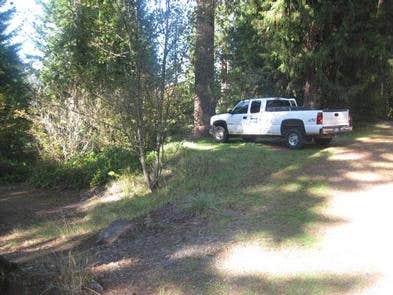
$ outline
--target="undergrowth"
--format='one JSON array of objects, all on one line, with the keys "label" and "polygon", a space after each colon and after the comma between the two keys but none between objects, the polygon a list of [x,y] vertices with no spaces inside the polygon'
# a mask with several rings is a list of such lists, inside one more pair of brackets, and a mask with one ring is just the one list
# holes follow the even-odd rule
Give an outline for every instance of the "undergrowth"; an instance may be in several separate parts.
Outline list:
[{"label": "undergrowth", "polygon": [[27,181],[32,185],[36,187],[51,188],[57,187],[77,189],[102,185],[115,178],[124,171],[137,171],[139,166],[138,161],[134,153],[130,151],[118,148],[110,148],[99,152],[93,152],[83,155],[76,156],[66,161],[44,161],[38,162],[35,166],[31,167],[31,173]]}]

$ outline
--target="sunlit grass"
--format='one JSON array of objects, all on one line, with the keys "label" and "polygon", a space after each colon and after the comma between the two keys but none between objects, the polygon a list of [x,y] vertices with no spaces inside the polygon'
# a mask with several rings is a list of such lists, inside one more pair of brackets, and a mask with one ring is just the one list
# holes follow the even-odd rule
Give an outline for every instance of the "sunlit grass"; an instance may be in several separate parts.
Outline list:
[{"label": "sunlit grass", "polygon": [[[131,219],[139,215],[147,213],[155,208],[162,206],[169,201],[174,201],[187,212],[207,217],[215,221],[212,229],[222,233],[233,220],[233,216],[227,216],[227,209],[244,212],[260,208],[273,199],[279,192],[295,194],[300,188],[301,183],[293,183],[289,185],[285,183],[292,173],[296,173],[306,160],[320,151],[313,149],[295,152],[284,150],[278,152],[268,146],[258,144],[240,143],[221,145],[204,142],[194,143],[189,148],[185,143],[180,152],[175,152],[171,169],[173,174],[166,186],[154,193],[148,193],[140,175],[132,174],[126,174],[119,176],[117,180],[110,184],[104,196],[98,199],[88,200],[85,206],[86,214],[79,218],[66,218],[55,221],[46,221],[37,223],[32,226],[35,230],[33,237],[50,239],[57,238],[65,239],[79,235],[95,233],[110,223],[120,218]],[[285,214],[277,219],[288,218]],[[199,146],[203,147],[202,150],[195,149]]]},{"label": "sunlit grass", "polygon": [[285,294],[298,295],[311,294],[315,295],[328,294],[345,294],[358,291],[363,287],[367,286],[366,279],[362,276],[348,275],[344,276],[340,275],[325,273],[317,275],[308,275],[292,277],[291,278],[276,276],[257,275],[247,276],[229,279],[222,281],[217,280],[210,283],[206,286],[205,294],[245,294],[249,295],[266,294]]},{"label": "sunlit grass", "polygon": [[[257,236],[262,240],[277,240],[279,233],[269,229],[269,223],[274,223],[285,232],[283,240],[309,245],[314,240],[308,230],[306,224],[318,222],[317,216],[324,205],[322,199],[329,188],[317,177],[303,173],[303,167],[320,159],[331,157],[341,150],[335,147],[323,150],[313,146],[297,151],[292,151],[272,145],[237,141],[227,144],[217,144],[210,140],[204,140],[197,142],[178,142],[170,144],[166,147],[167,154],[165,171],[166,175],[160,189],[150,194],[144,185],[142,176],[135,173],[126,171],[108,185],[104,196],[87,200],[77,208],[79,215],[71,216],[48,221],[34,221],[30,229],[32,239],[68,239],[72,237],[94,234],[117,219],[130,219],[147,213],[171,201],[190,215],[198,215],[211,220],[210,231],[224,234],[231,229],[231,224],[241,218],[246,225],[243,232],[235,235],[244,239],[248,236]],[[16,238],[11,238],[6,241],[8,246],[15,245]],[[259,224],[266,224],[259,230],[254,230]],[[348,138],[354,138],[353,134]]]}]

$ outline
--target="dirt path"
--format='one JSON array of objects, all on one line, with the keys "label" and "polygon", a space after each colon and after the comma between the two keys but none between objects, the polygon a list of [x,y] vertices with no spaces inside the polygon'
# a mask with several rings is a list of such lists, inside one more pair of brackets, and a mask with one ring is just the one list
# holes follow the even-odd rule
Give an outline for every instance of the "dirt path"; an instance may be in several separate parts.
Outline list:
[{"label": "dirt path", "polygon": [[28,227],[34,222],[39,222],[41,218],[39,212],[43,210],[65,206],[80,199],[81,193],[80,191],[52,191],[36,189],[26,186],[14,185],[16,186],[0,186],[0,238],[13,230],[22,229]]},{"label": "dirt path", "polygon": [[259,275],[287,279],[302,277],[319,276],[336,277],[338,282],[345,278],[351,278],[338,293],[359,294],[393,294],[393,238],[391,234],[393,200],[393,133],[391,124],[380,124],[378,133],[372,136],[360,138],[350,145],[332,147],[326,150],[331,154],[323,163],[309,165],[302,174],[322,179],[329,184],[329,191],[325,194],[328,200],[324,214],[343,222],[324,228],[316,246],[310,249],[288,248],[277,250],[267,249],[251,241],[231,246],[216,262],[215,266],[224,276],[235,277],[251,275],[255,277]]},{"label": "dirt path", "polygon": [[[315,193],[311,188],[303,187],[304,196],[293,200],[290,193],[281,199],[273,200],[269,206],[249,209],[263,217],[255,220],[250,217],[251,212],[240,212],[233,209],[223,212],[234,220],[217,231],[216,220],[197,216],[191,217],[185,222],[167,224],[158,230],[154,228],[140,233],[131,233],[110,247],[92,245],[85,254],[93,258],[92,271],[104,288],[104,294],[393,294],[393,240],[390,229],[393,219],[393,124],[378,124],[371,136],[355,139],[343,139],[324,151],[324,156],[305,164],[301,171],[294,174],[276,173],[271,179],[287,177],[287,182],[323,182],[326,188]],[[61,193],[55,193],[54,201],[44,192],[2,187],[0,194],[0,217],[4,223],[0,227],[0,235],[5,235],[17,227],[27,227],[31,219],[37,221],[41,217],[38,212],[78,203],[80,197],[76,192],[70,201],[65,201]],[[282,210],[289,218],[299,210],[304,210],[303,230],[313,237],[313,242],[309,245],[278,243],[277,238],[288,235],[288,230],[296,231],[298,225],[285,224],[286,219],[264,218],[270,214],[272,209],[276,215]],[[251,237],[250,233],[263,230],[266,237],[272,236],[274,246],[260,239]],[[24,257],[30,253],[21,251],[9,252],[10,257]],[[266,184],[262,183],[254,190],[264,195]],[[42,198],[43,202],[28,202],[32,195]]]},{"label": "dirt path", "polygon": [[[299,181],[306,178],[315,181],[323,181],[328,187],[318,197],[326,202],[318,212],[322,216],[321,220],[335,221],[311,226],[315,240],[312,246],[286,245],[274,247],[249,238],[239,241],[233,237],[241,222],[233,224],[221,235],[209,232],[210,225],[201,221],[171,228],[157,235],[148,235],[140,238],[131,244],[124,240],[116,246],[120,255],[115,259],[111,258],[96,268],[97,274],[102,274],[102,279],[107,288],[107,294],[393,294],[393,240],[390,233],[390,227],[393,222],[391,211],[393,207],[393,126],[389,124],[379,124],[371,137],[365,137],[354,140],[340,140],[333,146],[325,150],[327,155],[306,165],[298,177]],[[268,225],[279,233],[283,224],[273,224]],[[298,202],[308,202],[313,200],[306,198]]]}]

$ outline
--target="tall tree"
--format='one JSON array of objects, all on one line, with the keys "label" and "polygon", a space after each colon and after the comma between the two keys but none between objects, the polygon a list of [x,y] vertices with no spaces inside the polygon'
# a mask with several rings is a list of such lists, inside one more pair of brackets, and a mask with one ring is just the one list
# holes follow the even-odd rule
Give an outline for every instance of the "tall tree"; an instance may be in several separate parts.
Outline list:
[{"label": "tall tree", "polygon": [[206,134],[208,130],[210,117],[214,114],[217,101],[213,91],[214,85],[214,26],[215,0],[197,0],[196,13],[196,30],[195,53],[194,59],[195,77],[194,119],[194,128],[193,133],[196,138]]},{"label": "tall tree", "polygon": [[[8,172],[11,172],[10,162],[22,160],[24,157],[24,153],[27,141],[26,136],[26,132],[29,127],[28,121],[21,116],[27,105],[27,90],[23,74],[23,66],[18,56],[18,46],[12,44],[13,32],[9,32],[8,25],[16,9],[5,9],[6,1],[0,0],[0,177],[7,176]],[[15,264],[10,262],[0,255],[0,293],[5,292],[11,272],[17,268]]]},{"label": "tall tree", "polygon": [[2,160],[6,162],[24,161],[29,157],[27,152],[30,139],[28,133],[29,125],[29,121],[25,119],[24,114],[28,105],[28,89],[24,75],[24,66],[18,56],[18,45],[13,43],[14,32],[10,31],[8,25],[15,11],[14,8],[6,9],[6,1],[0,0],[0,176],[6,169],[1,169]]}]

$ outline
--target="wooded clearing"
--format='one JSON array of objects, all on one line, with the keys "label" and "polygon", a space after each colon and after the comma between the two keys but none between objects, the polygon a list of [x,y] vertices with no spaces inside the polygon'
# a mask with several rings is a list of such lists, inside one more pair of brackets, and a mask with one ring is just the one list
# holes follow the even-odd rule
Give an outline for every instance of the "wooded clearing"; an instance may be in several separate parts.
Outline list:
[{"label": "wooded clearing", "polygon": [[[246,0],[78,0],[14,1],[0,0],[0,293],[21,294],[218,294],[294,294],[391,293],[393,277],[388,264],[390,241],[385,238],[385,226],[391,222],[388,212],[392,180],[393,54],[393,1],[381,0],[366,1]],[[321,148],[309,143],[331,142],[322,132],[309,134],[289,124],[277,129],[280,137],[294,138],[294,146],[305,147],[297,151],[285,150],[280,138],[234,137],[224,122],[221,128],[223,144],[214,144],[208,133],[213,115],[225,112],[241,100],[253,98],[274,98],[287,98],[288,110],[315,111],[314,124],[322,124],[323,116],[345,116],[346,128],[354,133],[334,139],[331,148]],[[258,113],[265,112],[260,99]],[[371,200],[375,193],[379,201]]]}]

